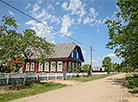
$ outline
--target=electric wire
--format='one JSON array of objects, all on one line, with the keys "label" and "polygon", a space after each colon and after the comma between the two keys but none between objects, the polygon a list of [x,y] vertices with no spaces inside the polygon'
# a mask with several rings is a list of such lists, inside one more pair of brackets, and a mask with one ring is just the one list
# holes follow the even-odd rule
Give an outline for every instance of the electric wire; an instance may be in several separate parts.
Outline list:
[{"label": "electric wire", "polygon": [[[40,23],[50,29],[62,35],[63,36],[67,37],[67,38],[72,40],[80,44],[89,48],[90,48],[90,46],[79,41],[70,37],[63,33],[57,30],[52,27],[51,27],[46,24],[45,24],[42,22],[27,14],[17,8],[6,2],[2,0],[0,0],[1,2],[5,4],[19,12],[32,19]],[[102,59],[102,56],[95,50],[95,51]]]}]

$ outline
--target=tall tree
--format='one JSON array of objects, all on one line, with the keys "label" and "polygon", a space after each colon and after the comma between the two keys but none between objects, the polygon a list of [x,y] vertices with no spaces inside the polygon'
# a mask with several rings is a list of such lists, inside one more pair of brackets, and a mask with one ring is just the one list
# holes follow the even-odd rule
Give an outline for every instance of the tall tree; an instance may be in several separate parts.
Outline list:
[{"label": "tall tree", "polygon": [[112,65],[111,58],[109,57],[104,57],[104,60],[102,62],[102,67],[105,67],[105,72],[106,70],[109,75],[109,71],[110,73],[112,69]]},{"label": "tall tree", "polygon": [[[11,66],[9,66],[10,70],[17,69],[18,69],[23,66],[24,62],[30,58],[31,56],[35,55],[39,61],[44,62],[46,58],[53,50],[53,44],[48,43],[45,38],[44,38],[37,36],[35,31],[30,29],[26,29],[23,33],[25,34],[17,33],[18,24],[17,26],[17,24],[13,17],[8,16],[4,15],[2,19],[3,23],[0,27],[0,47],[1,45],[0,51],[0,55],[1,65],[5,65],[8,66],[8,62],[11,61],[13,61]],[[38,53],[39,51],[39,56],[37,53]],[[36,53],[33,51],[38,52]]]},{"label": "tall tree", "polygon": [[112,20],[108,19],[105,23],[106,23],[109,30],[109,38],[110,40],[106,45],[107,48],[111,49],[115,48],[115,52],[118,57],[123,58],[126,66],[130,66],[136,68],[138,68],[138,0],[118,0],[117,4],[120,10],[120,12],[116,13],[117,18],[121,20],[115,20],[117,19]]}]

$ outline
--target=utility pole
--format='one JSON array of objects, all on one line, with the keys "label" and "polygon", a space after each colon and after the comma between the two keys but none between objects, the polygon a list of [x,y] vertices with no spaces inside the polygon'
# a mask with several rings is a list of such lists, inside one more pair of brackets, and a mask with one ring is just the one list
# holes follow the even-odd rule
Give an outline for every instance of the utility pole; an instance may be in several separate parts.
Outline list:
[{"label": "utility pole", "polygon": [[90,73],[92,69],[92,46],[90,46]]},{"label": "utility pole", "polygon": [[90,47],[90,73],[92,73],[92,51],[94,51],[94,49],[92,49],[92,44]]}]

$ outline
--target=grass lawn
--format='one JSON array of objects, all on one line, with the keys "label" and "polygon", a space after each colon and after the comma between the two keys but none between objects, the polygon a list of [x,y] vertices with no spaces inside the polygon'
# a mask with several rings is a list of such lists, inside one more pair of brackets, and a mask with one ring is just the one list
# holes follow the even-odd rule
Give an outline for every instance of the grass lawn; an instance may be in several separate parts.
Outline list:
[{"label": "grass lawn", "polygon": [[126,74],[126,80],[127,80],[129,84],[128,87],[131,93],[136,94],[138,94],[138,77],[136,75],[135,77],[130,75],[131,74]]},{"label": "grass lawn", "polygon": [[109,74],[101,75],[94,75],[91,77],[92,76],[86,77],[82,77],[70,78],[66,80],[74,80],[84,82],[90,81],[103,78],[113,75],[116,75],[117,73],[113,74]]},{"label": "grass lawn", "polygon": [[[0,86],[0,102],[3,102],[13,100],[19,98],[30,96],[41,93],[56,89],[61,88],[67,86],[63,84],[44,83],[42,82],[39,83],[33,83],[29,85],[18,84],[8,85]],[[7,91],[7,90],[10,92],[2,92],[3,90]]]}]

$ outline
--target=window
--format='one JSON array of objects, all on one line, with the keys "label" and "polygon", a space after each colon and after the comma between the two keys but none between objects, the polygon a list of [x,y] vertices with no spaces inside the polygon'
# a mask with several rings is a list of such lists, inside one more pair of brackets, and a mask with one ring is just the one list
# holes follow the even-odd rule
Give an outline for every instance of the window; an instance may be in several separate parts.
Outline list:
[{"label": "window", "polygon": [[77,60],[79,57],[79,53],[77,51]]},{"label": "window", "polygon": [[75,56],[73,54],[73,53],[73,51],[71,57]]},{"label": "window", "polygon": [[53,61],[51,63],[51,71],[55,71],[56,67],[56,63],[57,62]]},{"label": "window", "polygon": [[34,71],[35,69],[35,63],[33,62],[31,62],[31,71]]},{"label": "window", "polygon": [[69,60],[68,65],[68,71],[71,71],[71,62]]},{"label": "window", "polygon": [[58,61],[57,70],[58,71],[62,71],[62,61]]},{"label": "window", "polygon": [[76,63],[76,69],[78,69],[78,63]]},{"label": "window", "polygon": [[76,51],[77,53],[77,49],[76,47]]},{"label": "window", "polygon": [[43,63],[42,65],[39,61],[39,71],[43,71]]},{"label": "window", "polygon": [[49,62],[45,62],[45,66],[44,71],[49,71]]},{"label": "window", "polygon": [[74,70],[74,62],[72,62],[72,70]]},{"label": "window", "polygon": [[28,61],[26,64],[26,71],[29,71],[30,69],[30,63]]}]

